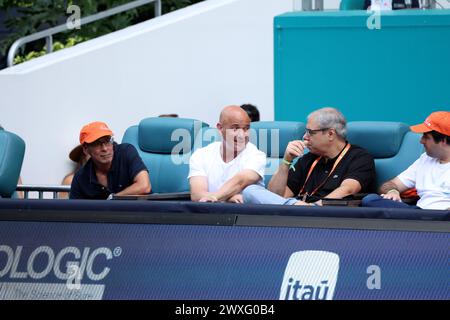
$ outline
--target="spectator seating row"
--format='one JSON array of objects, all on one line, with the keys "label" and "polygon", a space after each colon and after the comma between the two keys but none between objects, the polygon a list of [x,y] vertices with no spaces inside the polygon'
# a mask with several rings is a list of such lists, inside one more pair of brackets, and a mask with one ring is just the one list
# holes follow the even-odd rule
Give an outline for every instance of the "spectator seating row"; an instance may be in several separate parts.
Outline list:
[{"label": "spectator seating row", "polygon": [[[216,128],[209,127],[206,123],[197,120],[178,118],[146,118],[137,125],[130,127],[126,130],[122,142],[133,143],[149,170],[154,193],[186,192],[190,190],[187,178],[189,170],[189,160],[193,151],[215,141],[220,141],[221,137]],[[395,176],[405,169],[419,157],[424,151],[423,146],[419,143],[420,135],[411,132],[406,124],[396,122],[359,121],[348,123],[347,137],[350,143],[359,145],[365,148],[374,156],[377,173],[377,185]],[[289,141],[302,138],[305,128],[305,124],[301,122],[277,121],[252,122],[249,140],[268,155],[265,179],[267,183],[278,167]],[[25,150],[25,142],[15,134],[4,130],[0,130],[0,197],[11,197],[16,187],[20,172]]]},{"label": "spectator seating row", "polygon": [[[171,118],[146,118],[137,125],[127,129],[122,141],[133,144],[137,149],[149,169],[154,193],[178,192],[189,191],[189,186],[187,178],[189,168],[189,158],[193,151],[210,143],[221,139],[216,128],[209,127],[206,123],[193,119]],[[412,133],[407,125],[399,122],[358,121],[348,123],[347,137],[350,143],[359,145],[365,148],[374,156],[377,173],[377,185],[379,186],[382,182],[394,177],[415,161],[424,151],[423,147],[420,143],[420,134]],[[300,122],[274,121],[252,122],[249,140],[268,155],[265,179],[267,183],[279,165],[289,140],[302,139],[306,124]]]}]

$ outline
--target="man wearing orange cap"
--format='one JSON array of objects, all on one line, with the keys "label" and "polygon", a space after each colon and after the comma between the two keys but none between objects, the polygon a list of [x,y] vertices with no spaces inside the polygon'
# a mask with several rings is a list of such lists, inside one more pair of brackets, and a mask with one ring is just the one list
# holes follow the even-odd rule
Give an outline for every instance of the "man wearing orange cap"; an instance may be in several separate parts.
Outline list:
[{"label": "man wearing orange cap", "polygon": [[433,209],[450,210],[450,112],[444,111],[432,112],[423,123],[410,127],[413,132],[423,133],[420,143],[423,144],[426,152],[406,170],[393,179],[383,184],[380,188],[381,196],[371,194],[364,198],[362,205],[372,207],[393,207],[406,208],[411,207],[401,201],[400,194],[408,189],[415,187],[420,198],[416,205],[412,208]]},{"label": "man wearing orange cap", "polygon": [[148,170],[133,145],[124,143],[120,144],[114,143],[113,137],[113,133],[104,122],[94,122],[82,127],[79,140],[84,152],[91,157],[84,166],[76,172],[71,185],[70,199],[111,199],[113,194],[122,195],[140,195],[150,193],[151,189]]}]

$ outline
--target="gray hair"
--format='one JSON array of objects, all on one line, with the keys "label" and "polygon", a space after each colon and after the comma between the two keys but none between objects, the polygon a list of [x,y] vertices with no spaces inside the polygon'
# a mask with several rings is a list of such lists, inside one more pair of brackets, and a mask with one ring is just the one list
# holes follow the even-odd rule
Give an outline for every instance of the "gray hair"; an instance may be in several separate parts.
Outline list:
[{"label": "gray hair", "polygon": [[308,122],[312,117],[317,121],[320,128],[331,128],[335,129],[337,136],[345,140],[347,131],[346,126],[346,120],[342,113],[338,110],[334,108],[329,107],[325,107],[317,110],[311,113],[307,116]]}]

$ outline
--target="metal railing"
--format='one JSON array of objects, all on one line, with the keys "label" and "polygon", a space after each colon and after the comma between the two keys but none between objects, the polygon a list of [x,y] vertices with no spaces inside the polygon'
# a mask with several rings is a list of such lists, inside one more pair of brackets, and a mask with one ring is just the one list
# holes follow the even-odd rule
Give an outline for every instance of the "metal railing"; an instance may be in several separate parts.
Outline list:
[{"label": "metal railing", "polygon": [[[70,30],[66,23],[65,23],[58,26],[35,33],[21,38],[15,41],[9,49],[7,57],[7,66],[9,67],[13,65],[15,55],[22,46],[30,42],[45,38],[46,40],[46,52],[50,54],[53,50],[53,35],[62,32]],[[80,20],[79,26],[80,26],[103,19],[122,12],[150,3],[154,2],[155,8],[155,16],[161,16],[161,0],[138,0],[112,8],[90,16],[82,18]]]},{"label": "metal railing", "polygon": [[24,192],[24,199],[29,199],[29,193],[32,192],[38,192],[38,195],[39,199],[44,199],[44,192],[51,192],[54,200],[58,198],[58,194],[63,192],[68,193],[70,192],[71,187],[67,185],[44,186],[40,185],[18,185],[16,189],[17,192]]},{"label": "metal railing", "polygon": [[[428,0],[431,1],[434,3],[434,7],[430,6],[431,9],[435,9],[438,8],[443,9],[447,9],[449,4],[450,4],[450,0]],[[447,5],[443,5],[442,3],[447,3]]]},{"label": "metal railing", "polygon": [[[438,4],[436,0],[419,0],[419,7],[422,9],[436,9],[436,5]],[[408,1],[408,5],[411,5],[411,0],[407,0],[405,2],[406,5],[407,1]]]},{"label": "metal railing", "polygon": [[[293,7],[293,11],[324,11],[324,0],[292,0]],[[419,0],[419,7],[422,9],[435,9],[438,7],[444,9],[447,7],[439,2],[442,2],[450,3],[450,0]],[[405,4],[409,8],[411,8],[412,0],[405,0]],[[342,0],[340,1],[346,1]]]}]

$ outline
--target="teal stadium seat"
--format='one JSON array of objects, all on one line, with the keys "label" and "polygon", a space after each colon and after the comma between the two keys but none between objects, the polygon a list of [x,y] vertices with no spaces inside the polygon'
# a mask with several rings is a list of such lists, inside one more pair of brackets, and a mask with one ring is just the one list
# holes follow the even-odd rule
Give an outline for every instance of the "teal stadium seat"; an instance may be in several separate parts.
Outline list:
[{"label": "teal stadium seat", "polygon": [[189,186],[187,178],[189,170],[189,158],[194,149],[194,142],[201,129],[208,126],[207,124],[197,120],[180,118],[163,118],[157,117],[143,119],[140,123],[127,129],[122,140],[123,143],[129,143],[135,146],[142,159],[149,170],[153,193],[164,193],[185,192],[189,191]]},{"label": "teal stadium seat", "polygon": [[206,127],[202,129],[202,134],[198,136],[199,138],[196,144],[196,148],[200,147],[204,147],[214,142],[218,142],[222,141],[221,135],[220,134],[216,127]]},{"label": "teal stadium seat", "polygon": [[20,137],[13,133],[1,129],[0,132],[0,197],[6,198],[10,198],[16,190],[17,184],[19,178],[25,151],[25,142]]},{"label": "teal stadium seat", "polygon": [[258,149],[266,153],[267,157],[267,163],[265,173],[265,180],[266,186],[270,179],[277,169],[284,155],[285,150],[289,142],[293,140],[302,140],[305,130],[305,124],[301,122],[289,121],[260,121],[260,122],[251,122],[250,141],[256,145]]},{"label": "teal stadium seat", "polygon": [[340,2],[340,6],[339,9],[342,10],[366,10],[364,9],[365,1],[363,0],[343,0]]},{"label": "teal stadium seat", "polygon": [[384,182],[393,178],[410,166],[425,151],[423,147],[420,143],[421,134],[417,134],[410,131],[409,126],[403,123],[397,122],[365,121],[357,121],[353,122],[349,122],[347,128],[347,138],[350,143],[358,145],[364,148],[374,156],[376,169],[376,182],[378,187]]}]

